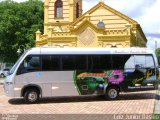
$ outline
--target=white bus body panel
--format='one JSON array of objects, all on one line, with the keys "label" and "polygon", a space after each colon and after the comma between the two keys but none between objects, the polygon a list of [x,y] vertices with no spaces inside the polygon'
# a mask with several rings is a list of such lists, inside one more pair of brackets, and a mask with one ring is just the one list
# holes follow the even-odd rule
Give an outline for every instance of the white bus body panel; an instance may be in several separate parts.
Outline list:
[{"label": "white bus body panel", "polygon": [[23,88],[23,86],[28,85],[38,85],[42,90],[42,97],[59,96],[77,96],[78,94],[77,89],[75,87],[73,79],[73,71],[51,71],[47,72],[33,72],[20,75],[16,76],[15,79],[15,87],[19,88]]}]

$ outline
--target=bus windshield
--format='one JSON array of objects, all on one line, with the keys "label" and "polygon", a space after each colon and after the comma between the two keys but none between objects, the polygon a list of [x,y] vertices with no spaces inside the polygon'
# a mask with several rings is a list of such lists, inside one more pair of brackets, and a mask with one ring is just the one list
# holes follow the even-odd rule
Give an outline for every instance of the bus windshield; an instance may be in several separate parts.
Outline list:
[{"label": "bus windshield", "polygon": [[17,66],[21,60],[25,55],[28,51],[27,49],[21,56],[11,69],[9,72],[9,75],[13,74],[15,70],[17,67]]}]

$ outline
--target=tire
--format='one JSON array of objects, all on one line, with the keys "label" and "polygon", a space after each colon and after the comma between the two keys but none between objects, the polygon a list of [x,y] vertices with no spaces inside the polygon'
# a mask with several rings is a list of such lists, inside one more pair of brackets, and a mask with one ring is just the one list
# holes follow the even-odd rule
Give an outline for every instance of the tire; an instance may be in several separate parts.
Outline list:
[{"label": "tire", "polygon": [[119,96],[119,89],[116,87],[109,87],[106,91],[106,98],[110,100],[116,100]]},{"label": "tire", "polygon": [[39,92],[35,89],[28,89],[30,90],[26,90],[26,92],[24,94],[24,99],[26,103],[30,104],[38,102],[39,98]]}]

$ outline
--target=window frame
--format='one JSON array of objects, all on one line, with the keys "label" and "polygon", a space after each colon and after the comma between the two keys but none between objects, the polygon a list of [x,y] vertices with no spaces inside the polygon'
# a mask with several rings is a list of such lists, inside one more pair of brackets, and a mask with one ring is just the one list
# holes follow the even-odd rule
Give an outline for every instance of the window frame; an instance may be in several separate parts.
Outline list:
[{"label": "window frame", "polygon": [[[63,18],[63,1],[61,0],[56,0],[54,6],[54,17],[58,19],[61,18]],[[57,16],[57,12],[59,12],[57,10],[58,8],[62,8],[62,14],[61,12],[62,16]]]}]

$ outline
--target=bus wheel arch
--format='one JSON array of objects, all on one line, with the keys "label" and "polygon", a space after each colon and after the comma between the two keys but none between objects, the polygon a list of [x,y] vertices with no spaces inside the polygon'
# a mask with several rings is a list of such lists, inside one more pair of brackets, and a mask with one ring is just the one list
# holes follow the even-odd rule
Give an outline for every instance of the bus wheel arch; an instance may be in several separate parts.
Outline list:
[{"label": "bus wheel arch", "polygon": [[39,86],[35,85],[29,85],[25,86],[22,90],[22,92],[21,96],[24,97],[25,101],[28,103],[34,103],[38,101],[40,97],[41,96],[42,96],[41,88]]},{"label": "bus wheel arch", "polygon": [[110,100],[114,100],[118,98],[119,97],[120,87],[117,85],[113,85],[109,86],[106,88],[105,97]]}]

